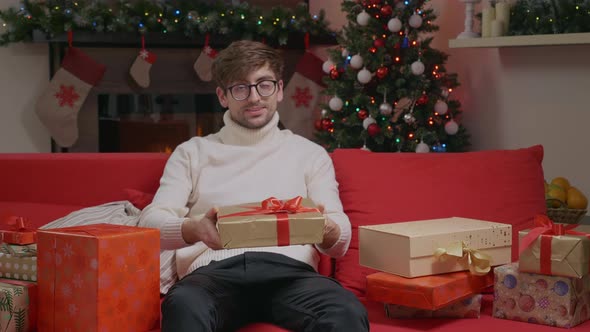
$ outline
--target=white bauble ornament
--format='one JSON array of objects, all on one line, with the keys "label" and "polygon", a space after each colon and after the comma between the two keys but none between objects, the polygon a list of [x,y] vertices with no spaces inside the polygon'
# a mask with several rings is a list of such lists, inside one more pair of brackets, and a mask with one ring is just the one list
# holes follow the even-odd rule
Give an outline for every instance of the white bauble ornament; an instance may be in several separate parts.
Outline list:
[{"label": "white bauble ornament", "polygon": [[358,81],[362,84],[366,84],[370,82],[372,78],[372,75],[370,71],[365,68],[364,68],[357,73],[357,77]]},{"label": "white bauble ornament", "polygon": [[449,89],[445,88],[444,88],[442,89],[441,90],[441,96],[444,98],[448,98],[450,91],[449,93]]},{"label": "white bauble ornament", "polygon": [[413,124],[416,120],[414,116],[412,114],[408,113],[406,114],[405,114],[403,118],[404,118],[404,121],[408,124]]},{"label": "white bauble ornament", "polygon": [[349,56],[350,53],[349,52],[345,47],[342,51],[341,55],[345,58],[345,57]]},{"label": "white bauble ornament", "polygon": [[323,69],[324,73],[329,74],[331,71],[335,66],[334,62],[330,61],[332,60],[327,60],[323,63],[322,67],[322,71]]},{"label": "white bauble ornament", "polygon": [[369,22],[370,18],[370,16],[367,12],[363,10],[362,12],[358,14],[356,19],[358,24],[362,26],[367,26]]},{"label": "white bauble ornament", "polygon": [[424,73],[425,69],[425,65],[419,59],[411,64],[411,70],[414,75],[421,75]]},{"label": "white bauble ornament", "polygon": [[363,64],[363,58],[359,55],[357,54],[353,56],[352,57],[350,61],[350,66],[355,69],[359,69],[362,68]]},{"label": "white bauble ornament", "polygon": [[446,114],[448,110],[448,106],[447,103],[442,100],[438,100],[435,104],[434,109],[438,114],[442,115]]},{"label": "white bauble ornament", "polygon": [[339,111],[342,109],[343,105],[343,101],[339,97],[335,96],[330,99],[329,104],[330,109],[334,111]]},{"label": "white bauble ornament", "polygon": [[365,130],[372,124],[377,122],[376,121],[376,120],[370,116],[363,120],[363,126]]},{"label": "white bauble ornament", "polygon": [[446,123],[444,127],[445,131],[448,135],[454,135],[458,132],[459,128],[459,124],[452,119],[450,121]]},{"label": "white bauble ornament", "polygon": [[391,115],[393,111],[393,109],[392,105],[389,104],[384,102],[379,107],[380,114],[387,116]]},{"label": "white bauble ornament", "polygon": [[400,19],[396,17],[389,20],[387,26],[389,31],[393,32],[397,32],[401,31],[402,27],[402,23]]},{"label": "white bauble ornament", "polygon": [[328,114],[328,110],[324,109],[323,110],[322,108],[321,113],[322,118],[325,118]]},{"label": "white bauble ornament", "polygon": [[422,17],[420,15],[416,14],[415,14],[411,16],[409,20],[409,25],[413,28],[418,28],[422,25],[423,21]]},{"label": "white bauble ornament", "polygon": [[430,148],[429,147],[426,143],[422,142],[420,142],[416,147],[415,153],[428,153],[430,152]]}]

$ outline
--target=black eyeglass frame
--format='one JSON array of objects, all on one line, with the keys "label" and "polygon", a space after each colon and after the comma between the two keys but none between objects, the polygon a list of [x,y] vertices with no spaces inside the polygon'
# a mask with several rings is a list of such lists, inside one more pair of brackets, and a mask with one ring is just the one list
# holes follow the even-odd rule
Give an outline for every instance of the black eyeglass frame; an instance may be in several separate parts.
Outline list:
[{"label": "black eyeglass frame", "polygon": [[[252,87],[255,87],[257,93],[262,97],[269,97],[276,93],[277,91],[277,85],[278,81],[276,80],[272,80],[266,79],[253,84],[246,84],[242,83],[233,85],[226,88],[226,91],[229,91],[233,99],[237,101],[242,101],[247,99],[251,96]],[[242,99],[239,99],[235,97],[233,92],[232,89],[239,86],[247,87],[248,94]],[[265,95],[261,94],[259,89],[259,85],[268,82],[272,82],[273,84],[273,90],[271,94]]]}]

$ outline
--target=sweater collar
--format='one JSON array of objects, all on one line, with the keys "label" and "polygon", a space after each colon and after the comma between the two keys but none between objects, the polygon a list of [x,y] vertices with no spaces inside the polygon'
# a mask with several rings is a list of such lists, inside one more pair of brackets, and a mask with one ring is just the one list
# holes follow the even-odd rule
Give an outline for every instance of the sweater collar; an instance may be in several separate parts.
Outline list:
[{"label": "sweater collar", "polygon": [[223,116],[224,126],[219,132],[219,136],[223,144],[242,146],[256,145],[263,142],[272,140],[281,131],[278,127],[279,117],[278,112],[275,112],[270,122],[261,128],[255,129],[246,128],[237,123],[231,118],[230,112],[228,109]]}]

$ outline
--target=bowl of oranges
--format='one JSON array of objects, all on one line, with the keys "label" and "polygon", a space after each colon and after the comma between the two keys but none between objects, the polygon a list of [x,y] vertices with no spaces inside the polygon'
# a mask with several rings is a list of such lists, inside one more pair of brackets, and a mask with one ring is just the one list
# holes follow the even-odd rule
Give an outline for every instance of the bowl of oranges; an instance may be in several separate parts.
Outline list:
[{"label": "bowl of oranges", "polygon": [[556,177],[549,182],[545,181],[545,198],[547,206],[547,215],[552,221],[558,223],[576,224],[587,214],[588,198],[579,189],[572,185],[568,179],[564,177]]}]

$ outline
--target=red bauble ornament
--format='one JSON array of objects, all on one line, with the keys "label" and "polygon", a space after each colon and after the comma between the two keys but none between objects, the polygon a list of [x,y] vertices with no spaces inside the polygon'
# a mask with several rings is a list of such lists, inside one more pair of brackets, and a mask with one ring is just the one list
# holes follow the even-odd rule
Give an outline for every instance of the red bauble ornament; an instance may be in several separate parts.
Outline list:
[{"label": "red bauble ornament", "polygon": [[388,17],[392,15],[393,11],[392,7],[389,5],[385,5],[381,8],[380,12],[382,16]]},{"label": "red bauble ornament", "polygon": [[380,79],[386,78],[389,73],[389,71],[388,67],[379,67],[376,72],[376,76]]},{"label": "red bauble ornament", "polygon": [[417,99],[416,104],[419,105],[423,105],[427,103],[428,103],[429,98],[428,97],[426,94],[423,94]]},{"label": "red bauble ornament", "polygon": [[385,46],[385,39],[381,38],[377,38],[376,40],[375,38],[373,45],[377,48],[381,48]]},{"label": "red bauble ornament", "polygon": [[367,129],[368,134],[370,137],[374,137],[380,133],[381,131],[381,127],[375,123],[373,123],[369,125]]},{"label": "red bauble ornament", "polygon": [[360,120],[363,120],[368,117],[368,111],[364,109],[362,109],[358,111],[357,115]]},{"label": "red bauble ornament", "polygon": [[322,119],[316,119],[314,123],[314,126],[316,130],[321,131],[323,129],[322,126]]},{"label": "red bauble ornament", "polygon": [[369,52],[373,53],[373,54],[377,52],[377,48],[375,47],[371,47],[370,49],[369,47]]},{"label": "red bauble ornament", "polygon": [[321,121],[321,123],[322,129],[327,131],[333,128],[333,123],[331,119],[327,118],[323,118]]},{"label": "red bauble ornament", "polygon": [[330,75],[331,79],[335,80],[339,78],[340,74],[338,70],[339,69],[333,68],[330,71]]}]

